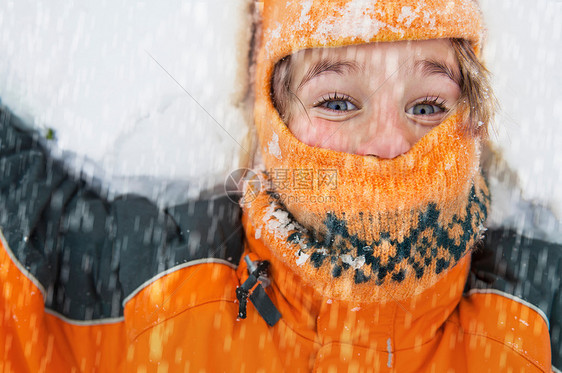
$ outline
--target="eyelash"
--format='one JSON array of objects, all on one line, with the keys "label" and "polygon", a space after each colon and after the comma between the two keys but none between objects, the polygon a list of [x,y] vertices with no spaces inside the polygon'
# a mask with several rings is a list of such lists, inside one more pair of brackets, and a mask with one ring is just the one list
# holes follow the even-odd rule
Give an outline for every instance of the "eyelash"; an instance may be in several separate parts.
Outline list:
[{"label": "eyelash", "polygon": [[358,103],[353,99],[349,96],[343,94],[338,94],[338,92],[334,92],[333,94],[329,94],[326,96],[322,96],[319,101],[313,104],[313,107],[318,107],[328,102],[333,101],[348,101],[358,108],[360,107]]},{"label": "eyelash", "polygon": [[442,99],[438,96],[433,98],[430,98],[429,96],[425,96],[427,97],[421,101],[417,102],[415,102],[412,106],[416,105],[425,104],[432,105],[436,106],[445,111],[445,112],[449,110],[449,109],[445,104],[446,100]]}]

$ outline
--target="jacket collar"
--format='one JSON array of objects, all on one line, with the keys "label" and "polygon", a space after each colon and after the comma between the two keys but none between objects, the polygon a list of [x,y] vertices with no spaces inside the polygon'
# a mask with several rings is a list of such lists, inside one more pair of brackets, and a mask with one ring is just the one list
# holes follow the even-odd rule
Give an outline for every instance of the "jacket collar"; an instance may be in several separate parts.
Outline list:
[{"label": "jacket collar", "polygon": [[[341,343],[361,346],[383,350],[412,348],[423,344],[435,337],[439,332],[439,328],[450,318],[461,299],[470,263],[470,256],[466,255],[435,284],[418,295],[402,300],[394,300],[383,304],[351,302],[331,299],[321,294],[298,277],[284,262],[277,260],[261,239],[245,213],[243,219],[246,237],[245,255],[249,255],[252,260],[268,260],[271,264],[270,275],[272,282],[266,291],[282,315],[282,322],[288,327],[304,337],[324,345],[330,343]],[[247,267],[242,259],[237,271],[243,282],[247,277]]]}]

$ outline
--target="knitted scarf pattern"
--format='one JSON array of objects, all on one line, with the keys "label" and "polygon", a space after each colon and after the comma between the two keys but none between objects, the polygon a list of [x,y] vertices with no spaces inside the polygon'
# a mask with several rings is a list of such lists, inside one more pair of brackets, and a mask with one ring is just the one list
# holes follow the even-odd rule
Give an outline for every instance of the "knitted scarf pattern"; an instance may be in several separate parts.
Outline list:
[{"label": "knitted scarf pattern", "polygon": [[[478,168],[479,151],[478,142],[459,130],[459,115],[454,115],[423,138],[408,152],[394,159],[386,160],[313,148],[313,152],[328,152],[332,156],[310,154],[298,167],[309,171],[314,163],[318,169],[337,170],[337,186],[320,185],[320,179],[309,189],[294,188],[301,180],[297,176],[284,181],[284,189],[275,180],[275,169],[263,174],[262,189],[247,191],[246,195],[256,195],[255,200],[248,200],[243,207],[256,237],[262,240],[271,252],[272,269],[276,262],[281,262],[321,294],[335,299],[359,302],[383,302],[403,299],[419,294],[434,284],[478,243],[483,232],[490,201],[487,185]],[[360,166],[350,167],[349,159],[362,159]],[[257,183],[249,183],[247,188],[256,188]],[[337,168],[343,158],[345,167]]]}]

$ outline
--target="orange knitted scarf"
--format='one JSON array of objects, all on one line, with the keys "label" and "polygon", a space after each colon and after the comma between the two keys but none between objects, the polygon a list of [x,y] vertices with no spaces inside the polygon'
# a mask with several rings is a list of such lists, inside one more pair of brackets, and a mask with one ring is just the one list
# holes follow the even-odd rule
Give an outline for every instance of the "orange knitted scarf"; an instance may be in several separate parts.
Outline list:
[{"label": "orange knitted scarf", "polygon": [[358,302],[385,301],[391,299],[403,299],[420,293],[435,283],[473,247],[481,237],[489,203],[488,189],[478,167],[479,151],[478,142],[463,133],[459,128],[459,115],[454,115],[423,138],[407,153],[394,159],[388,160],[312,148],[305,158],[292,153],[290,169],[270,169],[266,176],[266,188],[249,194],[258,195],[255,200],[247,202],[244,207],[248,223],[272,253],[272,262],[281,261],[304,281],[321,293],[334,299],[344,299]]}]

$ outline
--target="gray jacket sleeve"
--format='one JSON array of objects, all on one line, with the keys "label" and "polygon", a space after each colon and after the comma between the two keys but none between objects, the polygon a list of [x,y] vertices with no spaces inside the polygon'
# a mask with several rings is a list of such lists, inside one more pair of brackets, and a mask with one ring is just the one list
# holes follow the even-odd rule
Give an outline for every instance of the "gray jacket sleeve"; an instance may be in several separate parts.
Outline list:
[{"label": "gray jacket sleeve", "polygon": [[475,250],[473,255],[470,275],[467,284],[467,291],[495,291],[525,302],[543,316],[549,325],[553,366],[562,370],[562,299],[561,295],[562,277],[562,245],[552,243],[527,237],[508,229],[498,229],[487,231],[483,246]]},{"label": "gray jacket sleeve", "polygon": [[242,235],[239,206],[225,197],[208,200],[191,201],[168,209],[160,209],[145,198],[133,195],[124,195],[110,202],[102,194],[88,186],[85,181],[68,173],[62,163],[52,158],[37,133],[31,130],[5,107],[0,107],[0,228],[10,255],[23,272],[39,286],[44,295],[46,308],[72,320],[102,320],[122,317],[124,301],[145,284],[163,272],[201,261],[211,260],[233,266],[237,264],[242,251]]}]

